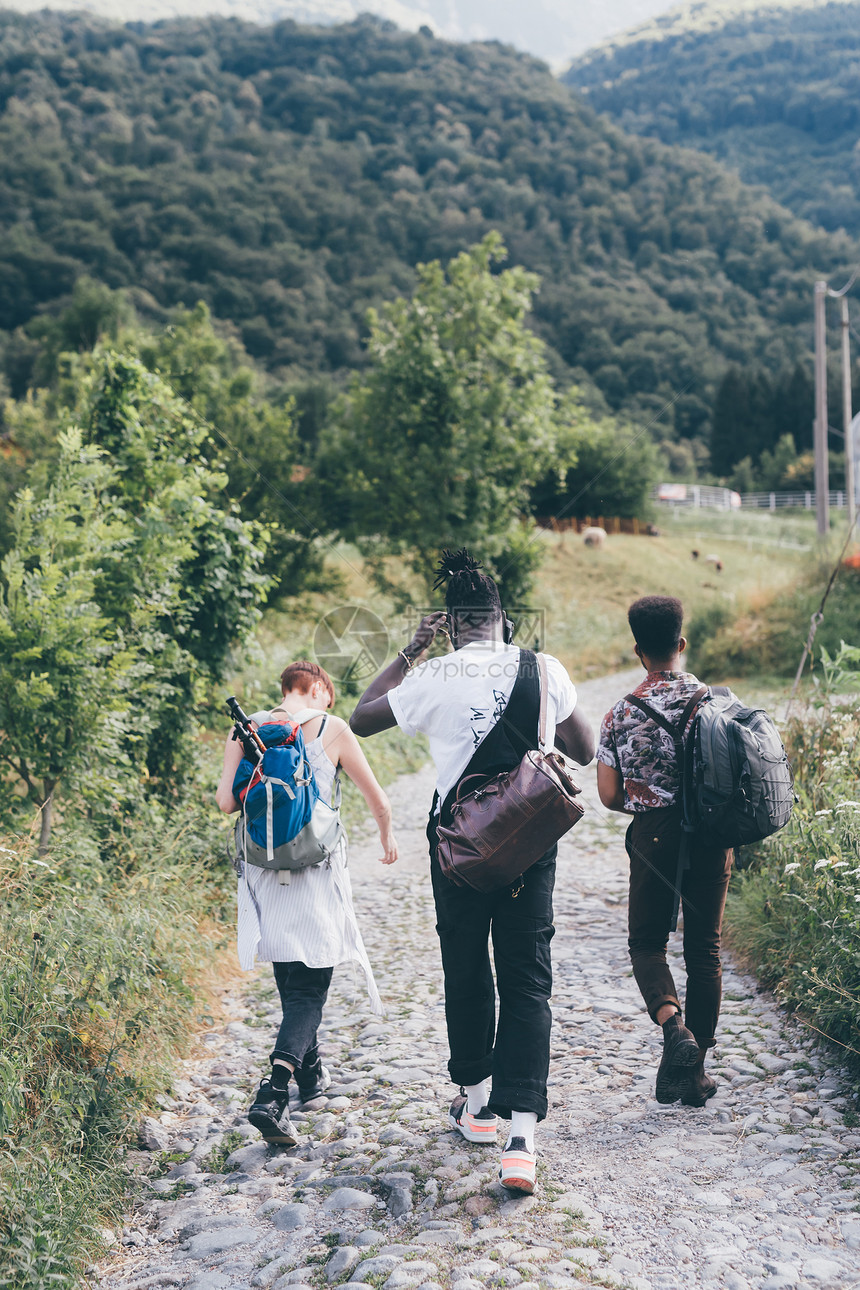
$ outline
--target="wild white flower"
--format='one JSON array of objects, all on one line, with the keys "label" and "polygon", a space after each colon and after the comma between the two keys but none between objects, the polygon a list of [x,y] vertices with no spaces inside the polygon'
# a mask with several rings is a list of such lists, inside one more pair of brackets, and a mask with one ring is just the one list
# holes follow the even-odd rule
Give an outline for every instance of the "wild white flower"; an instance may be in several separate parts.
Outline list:
[{"label": "wild white flower", "polygon": [[790,863],[784,866],[784,873],[788,874],[796,871],[801,867],[799,862]]},{"label": "wild white flower", "polygon": [[831,863],[830,858],[824,858],[818,860],[815,864],[814,871],[818,871],[825,867],[829,867]]},{"label": "wild white flower", "polygon": [[823,809],[815,812],[815,817],[819,817],[826,816],[832,814],[832,809]]}]

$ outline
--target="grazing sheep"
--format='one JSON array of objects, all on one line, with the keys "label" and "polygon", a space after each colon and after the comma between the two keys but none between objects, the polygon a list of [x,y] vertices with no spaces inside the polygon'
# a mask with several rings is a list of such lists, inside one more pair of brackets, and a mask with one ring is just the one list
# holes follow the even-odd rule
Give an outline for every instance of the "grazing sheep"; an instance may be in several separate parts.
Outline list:
[{"label": "grazing sheep", "polygon": [[700,552],[696,549],[691,550],[691,558],[698,561]]},{"label": "grazing sheep", "polygon": [[714,554],[710,554],[705,557],[705,563],[713,566],[716,572],[721,572],[723,568],[723,565],[720,557]]},{"label": "grazing sheep", "polygon": [[583,532],[583,540],[585,545],[589,547],[603,547],[607,536],[606,530],[601,527],[592,526],[587,528]]}]

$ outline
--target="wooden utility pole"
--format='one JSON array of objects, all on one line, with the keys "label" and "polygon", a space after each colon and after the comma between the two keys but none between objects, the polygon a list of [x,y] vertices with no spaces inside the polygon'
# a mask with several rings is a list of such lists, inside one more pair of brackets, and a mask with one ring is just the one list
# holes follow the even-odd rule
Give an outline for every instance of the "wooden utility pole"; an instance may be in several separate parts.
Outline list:
[{"label": "wooden utility pole", "polygon": [[818,537],[825,537],[829,532],[828,422],[827,403],[826,333],[826,300],[828,291],[827,282],[820,280],[815,283],[814,300],[815,380],[814,460],[815,470],[816,514]]},{"label": "wooden utility pole", "polygon": [[852,389],[849,332],[849,315],[847,294],[841,297],[842,359],[843,395],[843,415],[845,442],[845,479],[847,503],[847,518],[849,529],[853,527],[855,520],[855,488],[852,422],[853,418],[852,407]]}]

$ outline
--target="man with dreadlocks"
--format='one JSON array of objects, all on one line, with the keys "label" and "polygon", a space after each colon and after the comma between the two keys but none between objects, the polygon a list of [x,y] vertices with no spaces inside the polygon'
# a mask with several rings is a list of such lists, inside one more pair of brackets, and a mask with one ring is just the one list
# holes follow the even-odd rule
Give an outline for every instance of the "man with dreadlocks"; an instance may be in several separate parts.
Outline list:
[{"label": "man with dreadlocks", "polygon": [[[552,905],[556,851],[555,845],[512,886],[487,894],[450,882],[437,862],[437,824],[448,822],[457,790],[478,748],[486,747],[480,772],[485,776],[514,768],[527,750],[538,747],[540,684],[536,656],[513,645],[496,584],[467,551],[445,551],[439,566],[436,587],[446,584],[446,611],[424,617],[412,640],[366,690],[349,721],[354,732],[364,737],[398,724],[408,735],[427,734],[438,778],[428,826],[432,878],[444,975],[451,1078],[461,1089],[449,1108],[449,1125],[471,1142],[495,1143],[498,1116],[512,1121],[503,1153],[499,1179],[514,1194],[531,1194],[535,1180],[535,1127],[546,1116],[550,1037]],[[562,664],[548,655],[547,741],[585,765],[595,756],[591,728],[576,710],[576,691]],[[440,631],[448,634],[455,653],[418,661]],[[499,999],[498,1025],[488,941],[491,935]]]}]

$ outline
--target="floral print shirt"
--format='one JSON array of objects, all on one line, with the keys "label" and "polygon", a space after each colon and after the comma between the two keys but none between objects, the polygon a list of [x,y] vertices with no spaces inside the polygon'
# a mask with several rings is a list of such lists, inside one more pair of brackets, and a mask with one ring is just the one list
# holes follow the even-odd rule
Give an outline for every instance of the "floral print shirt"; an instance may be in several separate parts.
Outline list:
[{"label": "floral print shirt", "polygon": [[[624,698],[614,705],[602,720],[597,757],[600,762],[621,772],[624,784],[625,809],[636,813],[676,804],[680,786],[674,743],[667,732]],[[632,693],[643,699],[673,723],[679,720],[686,705],[701,684],[694,674],[687,672],[658,671],[649,673]]]}]

